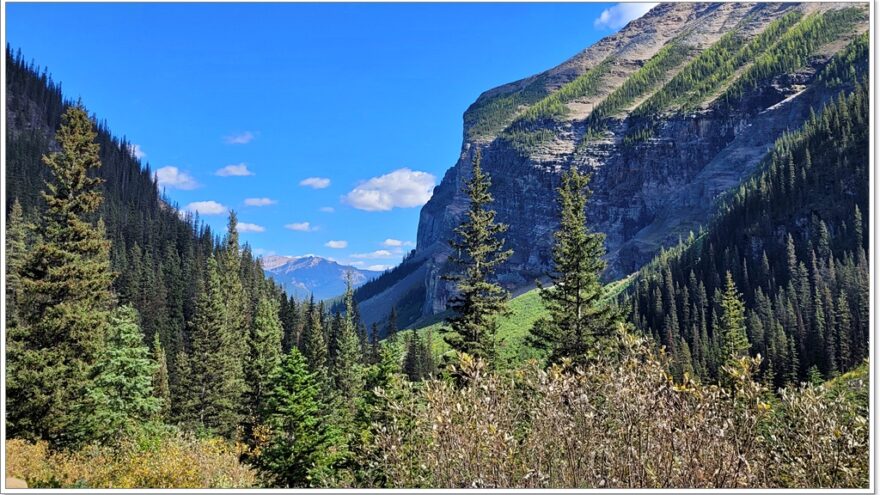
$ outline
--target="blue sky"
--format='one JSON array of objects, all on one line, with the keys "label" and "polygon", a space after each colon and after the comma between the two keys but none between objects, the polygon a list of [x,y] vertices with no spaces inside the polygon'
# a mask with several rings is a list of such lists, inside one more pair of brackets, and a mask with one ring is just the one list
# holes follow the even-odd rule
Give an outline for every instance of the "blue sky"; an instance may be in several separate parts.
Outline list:
[{"label": "blue sky", "polygon": [[198,209],[212,228],[224,229],[228,207],[237,210],[243,237],[258,253],[286,255],[315,254],[377,270],[397,263],[415,240],[420,206],[460,153],[463,112],[482,91],[548,69],[609,34],[647,9],[633,4],[91,4],[6,3],[7,43],[49,70],[68,98],[82,98],[88,109],[107,121],[114,134],[127,136],[160,179],[167,196],[182,208]]}]

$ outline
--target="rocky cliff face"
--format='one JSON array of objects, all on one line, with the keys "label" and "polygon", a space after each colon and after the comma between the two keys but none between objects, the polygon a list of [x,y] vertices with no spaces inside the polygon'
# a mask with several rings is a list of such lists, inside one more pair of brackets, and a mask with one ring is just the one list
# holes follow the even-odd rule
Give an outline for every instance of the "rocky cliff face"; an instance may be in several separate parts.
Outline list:
[{"label": "rocky cliff face", "polygon": [[[498,220],[510,225],[505,242],[515,253],[499,273],[500,280],[514,292],[528,289],[548,271],[556,216],[555,193],[561,171],[573,165],[592,173],[592,198],[587,208],[590,227],[607,235],[608,265],[606,276],[610,281],[637,270],[663,247],[698,229],[710,216],[715,199],[747,176],[783,131],[797,127],[832,94],[814,81],[830,58],[867,27],[866,4],[702,4],[661,4],[629,25],[547,72],[485,92],[464,114],[464,140],[459,161],[449,170],[420,214],[416,254],[408,262],[423,265],[404,290],[396,283],[393,294],[416,292],[424,294],[419,313],[426,315],[444,310],[452,288],[439,278],[447,268],[448,242],[468,203],[461,188],[469,176],[475,149],[481,148],[484,168],[491,176]],[[803,51],[798,63],[754,62],[781,52],[786,40]],[[365,305],[374,309],[366,318],[377,321],[398,297],[374,296]]]}]

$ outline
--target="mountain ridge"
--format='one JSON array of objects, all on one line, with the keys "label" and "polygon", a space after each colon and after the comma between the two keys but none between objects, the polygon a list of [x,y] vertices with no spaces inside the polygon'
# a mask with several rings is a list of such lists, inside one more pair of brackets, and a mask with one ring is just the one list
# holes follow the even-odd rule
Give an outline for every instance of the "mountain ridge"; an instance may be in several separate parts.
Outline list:
[{"label": "mountain ridge", "polygon": [[[416,251],[407,262],[419,265],[385,293],[359,299],[366,322],[381,321],[393,306],[418,318],[443,311],[453,288],[440,278],[447,271],[448,241],[467,206],[461,187],[469,176],[470,163],[478,147],[483,155],[483,169],[490,175],[498,220],[510,225],[506,243],[515,253],[499,274],[499,281],[514,292],[530,286],[549,269],[549,250],[556,222],[554,192],[561,171],[573,165],[593,175],[588,215],[591,227],[607,234],[608,281],[634,272],[657,253],[709,220],[716,198],[745,179],[781,134],[807,120],[811,108],[823,105],[835,93],[813,85],[818,72],[845,44],[867,29],[865,4],[663,4],[550,70],[483,92],[464,114],[462,153],[421,210]],[[662,89],[669,95],[658,108],[636,110]],[[607,113],[595,118],[591,112],[602,104]],[[614,93],[627,82],[632,94]],[[786,53],[789,46],[805,47],[802,52]],[[653,74],[640,70],[650,64]],[[417,309],[407,307],[420,298]]]}]

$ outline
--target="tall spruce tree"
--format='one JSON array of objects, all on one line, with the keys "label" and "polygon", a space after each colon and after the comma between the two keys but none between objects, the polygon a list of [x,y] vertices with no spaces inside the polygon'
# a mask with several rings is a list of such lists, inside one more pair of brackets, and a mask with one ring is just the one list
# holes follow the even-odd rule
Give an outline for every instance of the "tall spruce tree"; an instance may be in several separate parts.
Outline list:
[{"label": "tall spruce tree", "polygon": [[92,370],[92,374],[87,391],[87,399],[83,406],[88,409],[87,421],[77,426],[82,438],[104,442],[134,431],[160,411],[162,404],[160,399],[154,396],[153,379],[158,366],[150,354],[150,350],[143,342],[143,335],[138,323],[138,314],[131,306],[122,306],[112,311],[106,345]]},{"label": "tall spruce tree", "polygon": [[239,370],[241,363],[235,350],[235,338],[227,324],[226,309],[222,284],[222,279],[216,259],[211,255],[208,259],[205,279],[201,285],[191,326],[192,352],[190,358],[193,390],[190,394],[197,423],[201,427],[212,430],[228,438],[235,436],[239,422],[239,412],[242,386]]},{"label": "tall spruce tree", "polygon": [[246,380],[248,388],[246,402],[248,407],[246,421],[249,431],[259,422],[261,409],[263,409],[268,388],[268,378],[281,361],[283,329],[279,317],[279,304],[276,298],[264,294],[259,300],[250,339],[250,350],[246,370]]},{"label": "tall spruce tree", "polygon": [[590,354],[596,352],[599,339],[611,335],[621,319],[618,312],[611,306],[602,303],[603,291],[600,275],[605,266],[604,234],[590,232],[586,224],[586,204],[591,194],[588,186],[590,177],[580,173],[574,165],[562,177],[562,183],[558,190],[560,224],[555,236],[553,255],[554,269],[549,275],[554,285],[548,288],[541,287],[540,294],[549,315],[539,320],[531,330],[530,342],[536,347],[550,350],[550,362],[557,362],[564,358],[571,358],[576,362],[584,362]]},{"label": "tall spruce tree", "polygon": [[314,374],[316,379],[319,383],[326,384],[328,377],[327,365],[328,363],[328,348],[324,334],[323,321],[323,315],[320,307],[316,304],[312,294],[306,312],[306,319],[303,340],[303,353],[308,363],[310,372]]},{"label": "tall spruce tree", "polygon": [[723,342],[722,349],[723,359],[728,362],[748,355],[750,345],[746,334],[745,315],[745,306],[741,296],[737,290],[731,272],[727,272],[726,276],[725,289],[720,301],[721,309],[720,328]]},{"label": "tall spruce tree", "polygon": [[358,397],[363,388],[363,371],[361,346],[360,341],[355,325],[355,305],[353,297],[353,287],[352,272],[346,272],[346,290],[343,297],[345,309],[345,314],[340,317],[338,330],[337,343],[338,348],[333,369],[334,383],[343,400],[348,404]]},{"label": "tall spruce tree", "polygon": [[166,421],[170,418],[171,410],[171,397],[169,379],[169,371],[165,348],[163,347],[158,333],[154,335],[153,344],[153,360],[157,366],[152,378],[153,394],[161,403],[159,410],[159,417],[162,421]]},{"label": "tall spruce tree", "polygon": [[506,311],[506,303],[509,293],[493,279],[496,269],[511,256],[512,250],[503,250],[504,240],[500,237],[507,229],[507,225],[495,222],[496,213],[491,208],[493,198],[489,190],[491,184],[490,177],[481,170],[481,154],[478,147],[474,155],[472,173],[464,188],[469,200],[469,207],[464,220],[455,230],[456,238],[449,242],[454,251],[450,259],[457,271],[443,278],[455,282],[456,294],[451,298],[449,306],[454,314],[447,320],[451,328],[444,333],[445,340],[454,350],[485,359],[493,366],[497,355],[497,317]]},{"label": "tall spruce tree", "polygon": [[308,370],[308,364],[300,352],[294,347],[269,378],[266,406],[263,412],[269,431],[268,441],[261,448],[261,454],[254,459],[257,466],[276,486],[286,488],[315,486],[316,482],[331,469],[343,457],[344,451],[341,447],[341,434],[331,421],[326,411],[326,405],[322,399],[325,392],[322,386]]},{"label": "tall spruce tree", "polygon": [[29,255],[21,270],[21,300],[17,302],[21,323],[27,330],[15,334],[17,354],[9,357],[7,425],[11,436],[44,438],[56,445],[70,444],[80,440],[72,435],[91,413],[84,405],[91,382],[92,368],[102,351],[114,300],[111,290],[113,277],[110,267],[110,244],[106,237],[103,221],[93,221],[102,200],[100,189],[101,180],[91,173],[101,166],[93,125],[81,104],[68,107],[55,138],[61,151],[44,156],[42,160],[51,171],[43,196],[46,206],[38,233],[40,240]]}]

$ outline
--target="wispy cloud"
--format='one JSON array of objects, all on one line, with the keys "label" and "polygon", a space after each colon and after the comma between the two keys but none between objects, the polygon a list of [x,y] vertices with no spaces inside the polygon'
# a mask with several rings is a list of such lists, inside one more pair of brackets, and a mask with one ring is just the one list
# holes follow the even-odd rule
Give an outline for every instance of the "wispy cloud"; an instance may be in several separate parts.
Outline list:
[{"label": "wispy cloud", "polygon": [[375,271],[379,272],[387,270],[393,267],[392,265],[377,264],[375,265],[371,265],[366,267],[365,270],[371,271]]},{"label": "wispy cloud", "polygon": [[261,248],[254,248],[253,250],[253,254],[257,256],[271,256],[276,254],[276,252],[272,250],[268,250]]},{"label": "wispy cloud", "polygon": [[193,212],[202,215],[218,215],[227,213],[228,208],[221,204],[212,200],[207,201],[199,201],[190,203],[184,207],[185,211]]},{"label": "wispy cloud", "polygon": [[265,231],[264,227],[256,224],[243,222],[239,222],[237,225],[237,231],[240,233],[260,233]]},{"label": "wispy cloud", "polygon": [[631,21],[640,17],[646,13],[659,3],[619,3],[609,8],[603,10],[599,17],[594,20],[594,27],[599,28],[614,29],[618,29],[624,26]]},{"label": "wispy cloud", "polygon": [[245,205],[250,206],[254,206],[259,207],[272,205],[277,204],[277,201],[269,198],[248,198],[244,200]]},{"label": "wispy cloud", "polygon": [[411,241],[402,241],[397,239],[389,238],[382,241],[381,245],[388,247],[394,247],[413,246],[416,244]]},{"label": "wispy cloud", "polygon": [[331,240],[326,243],[325,244],[326,247],[334,249],[343,249],[347,247],[348,246],[348,242],[344,240]]},{"label": "wispy cloud", "polygon": [[385,259],[394,257],[394,253],[387,250],[378,250],[368,253],[360,253],[351,255],[352,258],[361,259]]},{"label": "wispy cloud", "polygon": [[197,182],[190,174],[181,170],[174,166],[166,166],[156,170],[155,175],[159,186],[183,190],[191,190],[200,186]]},{"label": "wispy cloud", "polygon": [[299,184],[300,186],[309,187],[316,189],[323,189],[329,186],[331,182],[329,178],[317,177],[310,177],[300,181]]},{"label": "wispy cloud", "polygon": [[216,171],[215,174],[222,177],[237,176],[251,176],[255,174],[249,170],[246,163],[240,163],[238,164],[231,164],[221,168]]},{"label": "wispy cloud", "polygon": [[335,208],[329,206],[325,206],[320,208],[320,211],[326,213],[331,213],[335,212]]},{"label": "wispy cloud", "polygon": [[256,137],[251,131],[246,131],[241,133],[230,135],[224,137],[224,141],[228,144],[247,144],[252,141]]},{"label": "wispy cloud", "polygon": [[130,154],[139,160],[143,159],[147,156],[139,144],[130,144],[128,147]]},{"label": "wispy cloud", "polygon": [[430,199],[435,183],[435,177],[429,173],[403,168],[381,176],[372,178],[360,184],[356,187],[343,198],[344,202],[358,209],[369,211],[387,211],[397,207],[404,208],[422,206]]},{"label": "wispy cloud", "polygon": [[284,228],[295,231],[309,232],[317,230],[317,227],[313,227],[309,222],[301,222],[295,223],[286,224]]}]

